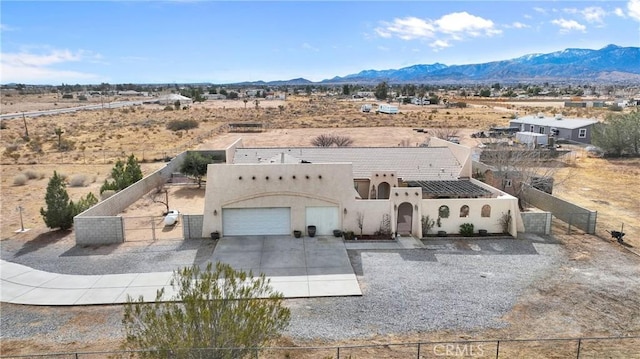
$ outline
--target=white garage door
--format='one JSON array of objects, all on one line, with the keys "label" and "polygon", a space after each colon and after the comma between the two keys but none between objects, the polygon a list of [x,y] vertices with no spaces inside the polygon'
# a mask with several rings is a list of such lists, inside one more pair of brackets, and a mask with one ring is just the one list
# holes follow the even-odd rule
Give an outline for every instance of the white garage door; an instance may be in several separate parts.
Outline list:
[{"label": "white garage door", "polygon": [[223,233],[224,236],[256,235],[287,235],[291,233],[290,218],[290,208],[244,208],[240,209],[223,209],[222,213]]},{"label": "white garage door", "polygon": [[306,225],[315,225],[317,235],[333,235],[333,230],[340,229],[339,223],[339,211],[338,207],[306,207]]}]

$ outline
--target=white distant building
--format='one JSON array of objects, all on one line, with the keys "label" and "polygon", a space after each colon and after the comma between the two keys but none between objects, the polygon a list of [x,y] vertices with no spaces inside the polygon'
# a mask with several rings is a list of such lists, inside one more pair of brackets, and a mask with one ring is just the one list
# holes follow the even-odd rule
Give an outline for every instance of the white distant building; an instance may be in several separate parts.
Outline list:
[{"label": "white distant building", "polygon": [[169,95],[165,95],[158,98],[154,101],[152,102],[162,105],[174,105],[178,100],[180,103],[180,105],[190,105],[194,102],[191,98],[183,96],[179,94],[167,94]]}]

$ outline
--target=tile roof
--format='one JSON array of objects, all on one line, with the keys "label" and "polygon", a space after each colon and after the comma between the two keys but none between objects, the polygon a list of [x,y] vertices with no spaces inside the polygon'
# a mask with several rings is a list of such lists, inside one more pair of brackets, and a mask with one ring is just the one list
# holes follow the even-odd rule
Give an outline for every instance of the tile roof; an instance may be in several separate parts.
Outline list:
[{"label": "tile roof", "polygon": [[520,124],[522,123],[530,125],[546,126],[565,129],[576,129],[591,125],[599,121],[593,119],[575,118],[559,118],[551,117],[525,116],[510,121],[510,123],[515,123]]},{"label": "tile roof", "polygon": [[404,180],[453,180],[458,179],[462,166],[447,147],[298,147],[294,148],[237,148],[233,160],[233,164],[255,164],[282,163],[282,154],[284,153],[284,163],[293,163],[305,161],[312,163],[352,163],[354,178],[369,178],[373,172],[382,171],[395,171],[398,177]]}]

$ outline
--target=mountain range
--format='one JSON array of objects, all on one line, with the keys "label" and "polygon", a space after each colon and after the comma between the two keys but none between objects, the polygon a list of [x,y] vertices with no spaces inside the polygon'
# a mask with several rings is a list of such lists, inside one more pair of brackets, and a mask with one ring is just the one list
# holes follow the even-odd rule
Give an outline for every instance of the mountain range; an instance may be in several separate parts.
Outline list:
[{"label": "mountain range", "polygon": [[[510,83],[526,82],[531,83],[551,82],[582,83],[588,82],[607,83],[640,83],[640,47],[622,47],[614,45],[609,45],[598,50],[573,48],[545,54],[530,54],[513,59],[475,64],[449,66],[441,63],[415,65],[398,69],[378,70],[367,70],[341,77],[338,76],[318,82],[322,84],[374,84],[384,81],[391,84],[404,83],[440,83],[445,84],[468,83],[487,83],[491,82]],[[285,81],[261,82],[250,84],[287,85],[303,85],[315,83],[302,78]]]}]

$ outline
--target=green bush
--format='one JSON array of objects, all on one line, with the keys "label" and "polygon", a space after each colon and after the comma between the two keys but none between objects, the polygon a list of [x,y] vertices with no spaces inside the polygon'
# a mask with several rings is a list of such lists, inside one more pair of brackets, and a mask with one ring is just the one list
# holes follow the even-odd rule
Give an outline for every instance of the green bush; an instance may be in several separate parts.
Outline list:
[{"label": "green bush", "polygon": [[466,237],[471,236],[473,236],[474,232],[474,225],[471,223],[464,223],[460,225],[460,233],[461,235]]},{"label": "green bush", "polygon": [[183,120],[173,120],[168,123],[166,127],[168,129],[173,131],[186,130],[197,128],[199,125],[197,121],[192,119],[185,119]]}]

